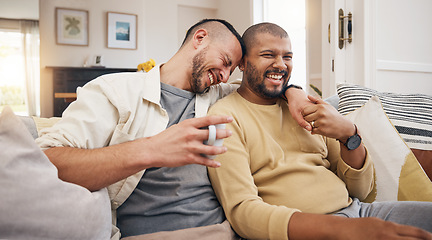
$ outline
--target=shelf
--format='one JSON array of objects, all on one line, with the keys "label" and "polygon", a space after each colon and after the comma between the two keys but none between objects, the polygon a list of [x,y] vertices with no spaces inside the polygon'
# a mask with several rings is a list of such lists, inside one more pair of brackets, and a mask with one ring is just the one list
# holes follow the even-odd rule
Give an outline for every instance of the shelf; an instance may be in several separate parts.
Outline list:
[{"label": "shelf", "polygon": [[76,92],[77,88],[83,86],[90,81],[102,75],[114,73],[125,72],[135,72],[138,70],[135,68],[116,68],[94,67],[72,67],[50,66],[45,67],[53,71],[53,97],[54,117],[60,117],[65,109],[67,108],[70,103],[76,100]]},{"label": "shelf", "polygon": [[77,94],[75,93],[54,93],[54,97],[57,98],[63,98],[65,102],[69,103],[75,101],[77,97]]}]

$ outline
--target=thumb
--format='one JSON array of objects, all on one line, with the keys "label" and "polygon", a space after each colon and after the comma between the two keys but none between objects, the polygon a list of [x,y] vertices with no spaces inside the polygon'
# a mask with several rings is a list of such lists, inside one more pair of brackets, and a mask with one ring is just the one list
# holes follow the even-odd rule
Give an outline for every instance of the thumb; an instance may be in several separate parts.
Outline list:
[{"label": "thumb", "polygon": [[308,95],[308,99],[312,102],[316,104],[321,104],[326,102],[320,98],[314,97],[310,95]]},{"label": "thumb", "polygon": [[301,113],[302,112],[297,112],[293,114],[292,115],[293,119],[303,128],[309,131],[312,131],[312,127],[309,122],[306,121]]}]

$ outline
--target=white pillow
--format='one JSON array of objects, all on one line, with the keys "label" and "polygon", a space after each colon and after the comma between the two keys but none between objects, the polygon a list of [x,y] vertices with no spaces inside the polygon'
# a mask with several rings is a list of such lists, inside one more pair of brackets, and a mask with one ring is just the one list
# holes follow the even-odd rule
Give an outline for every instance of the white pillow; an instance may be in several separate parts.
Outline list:
[{"label": "white pillow", "polygon": [[0,116],[0,239],[109,239],[111,234],[111,216],[110,205],[107,190],[103,189],[93,193],[84,188],[77,185],[61,181],[58,177],[56,168],[34,142],[33,138],[24,125],[13,113],[10,108],[5,108]]},{"label": "white pillow", "polygon": [[432,183],[426,175],[414,155],[398,133],[388,118],[382,107],[379,97],[373,96],[365,105],[345,116],[358,126],[364,144],[367,148],[373,162],[375,170],[375,188],[365,201],[367,202],[380,201],[402,201],[406,200],[421,201],[432,201]]}]

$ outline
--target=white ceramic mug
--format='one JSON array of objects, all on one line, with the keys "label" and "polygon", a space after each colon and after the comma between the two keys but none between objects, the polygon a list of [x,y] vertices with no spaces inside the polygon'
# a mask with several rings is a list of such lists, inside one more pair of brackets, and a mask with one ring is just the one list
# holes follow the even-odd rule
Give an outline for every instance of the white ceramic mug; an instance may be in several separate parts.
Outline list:
[{"label": "white ceramic mug", "polygon": [[[208,140],[204,141],[204,144],[214,146],[222,146],[223,144],[223,140],[225,139],[216,139],[216,135],[217,129],[225,129],[226,125],[227,124],[218,124],[214,125],[210,125],[208,126],[209,132]],[[204,155],[208,158],[213,159],[217,156],[215,155]]]}]

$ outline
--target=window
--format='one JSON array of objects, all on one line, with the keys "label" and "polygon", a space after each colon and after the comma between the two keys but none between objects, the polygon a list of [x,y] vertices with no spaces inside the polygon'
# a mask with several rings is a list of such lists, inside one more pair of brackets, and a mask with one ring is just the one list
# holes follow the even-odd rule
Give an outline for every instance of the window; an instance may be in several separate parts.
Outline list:
[{"label": "window", "polygon": [[25,102],[25,97],[24,64],[22,44],[22,34],[19,32],[9,30],[9,31],[0,30],[0,103],[0,107],[1,111],[8,104],[16,114],[27,115],[27,108]]},{"label": "window", "polygon": [[7,20],[1,19],[0,22],[0,112],[6,106],[10,106],[16,115],[38,115],[39,107],[39,38],[37,21],[15,20]]},{"label": "window", "polygon": [[[306,18],[305,1],[293,0],[254,0],[254,15],[259,14],[261,12],[257,9],[262,9],[262,21],[275,23],[285,29],[289,35],[291,40],[293,51],[293,61],[294,65],[290,83],[299,85],[306,89]],[[261,22],[260,17],[254,16],[255,23]]]}]

